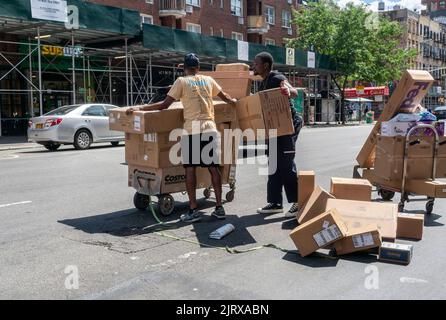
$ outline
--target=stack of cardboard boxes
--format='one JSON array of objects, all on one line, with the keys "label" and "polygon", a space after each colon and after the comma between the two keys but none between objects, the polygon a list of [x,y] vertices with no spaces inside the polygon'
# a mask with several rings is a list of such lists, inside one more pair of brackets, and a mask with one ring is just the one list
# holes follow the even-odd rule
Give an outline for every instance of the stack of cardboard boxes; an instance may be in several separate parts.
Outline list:
[{"label": "stack of cardboard boxes", "polygon": [[[134,111],[130,114],[126,114],[127,107],[110,110],[110,130],[125,131],[126,135],[125,157],[129,168],[129,186],[141,191],[143,183],[137,179],[135,173],[140,172],[146,177],[150,177],[149,184],[144,190],[151,195],[155,195],[185,191],[185,173],[181,163],[181,150],[180,146],[181,132],[174,130],[183,128],[183,108],[181,102],[175,102],[169,109],[158,111]],[[223,184],[233,182],[239,142],[242,131],[229,131],[225,129],[250,129],[254,134],[246,134],[246,136],[256,138],[258,129],[275,129],[278,136],[293,132],[289,100],[280,93],[280,89],[275,89],[255,94],[250,96],[251,85],[253,77],[250,73],[248,65],[240,64],[231,64],[227,65],[218,65],[215,72],[202,72],[202,74],[212,76],[229,96],[240,100],[234,105],[214,100],[214,116],[221,139],[220,146],[222,180]],[[197,188],[205,188],[211,186],[210,175],[206,169],[198,168],[197,173]]]},{"label": "stack of cardboard boxes", "polygon": [[368,180],[362,179],[350,179],[333,177],[331,181],[330,192],[314,184],[315,179],[313,171],[300,171],[299,176],[299,200],[304,202],[297,216],[299,226],[290,232],[290,236],[302,256],[307,256],[321,248],[335,249],[337,255],[343,255],[361,251],[369,253],[371,249],[375,250],[379,249],[380,260],[392,261],[405,264],[409,263],[412,255],[412,247],[394,245],[395,239],[399,238],[421,240],[424,222],[424,215],[398,213],[397,205],[392,203],[371,202],[372,186]]}]

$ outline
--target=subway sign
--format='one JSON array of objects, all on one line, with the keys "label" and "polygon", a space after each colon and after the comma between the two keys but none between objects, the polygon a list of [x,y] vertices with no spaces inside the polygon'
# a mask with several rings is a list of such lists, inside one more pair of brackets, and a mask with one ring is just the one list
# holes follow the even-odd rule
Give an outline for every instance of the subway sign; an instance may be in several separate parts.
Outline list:
[{"label": "subway sign", "polygon": [[73,57],[73,56],[78,57],[82,55],[83,53],[83,48],[79,47],[63,47],[47,45],[42,45],[41,50],[42,55],[52,56],[56,56]]}]

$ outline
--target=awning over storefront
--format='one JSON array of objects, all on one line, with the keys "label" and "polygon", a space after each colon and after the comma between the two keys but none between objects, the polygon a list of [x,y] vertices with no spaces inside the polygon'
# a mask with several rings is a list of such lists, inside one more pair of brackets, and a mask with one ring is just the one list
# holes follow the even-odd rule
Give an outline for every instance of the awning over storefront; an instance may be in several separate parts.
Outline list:
[{"label": "awning over storefront", "polygon": [[386,86],[380,86],[378,87],[365,87],[363,93],[358,94],[356,88],[351,88],[345,89],[344,94],[345,98],[367,97],[382,96],[388,96],[389,94],[389,88]]}]

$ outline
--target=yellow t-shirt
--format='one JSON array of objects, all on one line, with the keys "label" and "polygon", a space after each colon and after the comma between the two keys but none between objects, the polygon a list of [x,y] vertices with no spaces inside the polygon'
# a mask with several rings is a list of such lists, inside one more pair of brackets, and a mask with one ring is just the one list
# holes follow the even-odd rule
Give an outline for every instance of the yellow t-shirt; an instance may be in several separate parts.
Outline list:
[{"label": "yellow t-shirt", "polygon": [[218,95],[222,89],[212,77],[201,75],[179,77],[174,83],[167,95],[182,102],[184,109],[184,129],[190,134],[192,134],[193,122],[196,121],[199,131],[198,133],[209,130],[215,131],[216,127],[214,119],[214,108],[212,98]]}]

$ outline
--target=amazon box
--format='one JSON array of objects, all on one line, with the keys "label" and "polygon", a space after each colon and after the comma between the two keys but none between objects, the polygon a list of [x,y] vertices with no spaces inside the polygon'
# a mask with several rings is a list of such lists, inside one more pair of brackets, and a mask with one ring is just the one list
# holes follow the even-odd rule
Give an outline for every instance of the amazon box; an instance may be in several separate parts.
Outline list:
[{"label": "amazon box", "polygon": [[361,179],[341,178],[331,177],[331,187],[330,192],[335,198],[340,199],[354,200],[365,201],[371,201],[371,197],[372,187],[371,183],[365,179]]},{"label": "amazon box", "polygon": [[418,240],[422,239],[424,224],[424,214],[411,214],[399,212],[397,219],[397,238],[405,238]]},{"label": "amazon box", "polygon": [[348,230],[336,209],[332,209],[310,220],[291,231],[290,236],[302,257],[304,257],[336,241],[341,239],[346,236]]},{"label": "amazon box", "polygon": [[327,211],[326,209],[327,205],[327,200],[334,197],[329,193],[322,188],[316,185],[316,187],[303,207],[299,208],[299,211],[297,215],[298,224],[302,224]]},{"label": "amazon box", "polygon": [[387,242],[383,242],[380,248],[379,253],[379,261],[385,261],[400,264],[406,265],[410,263],[413,253],[413,247],[412,245],[392,243]]},{"label": "amazon box", "polygon": [[315,172],[313,171],[299,171],[298,176],[298,208],[302,208],[309,198],[313,192],[315,188]]},{"label": "amazon box", "polygon": [[359,251],[363,251],[379,247],[381,244],[381,237],[379,231],[376,226],[367,226],[359,229],[349,230],[348,234],[343,238],[335,242],[332,246],[336,251],[336,255],[342,255],[351,253]]}]

